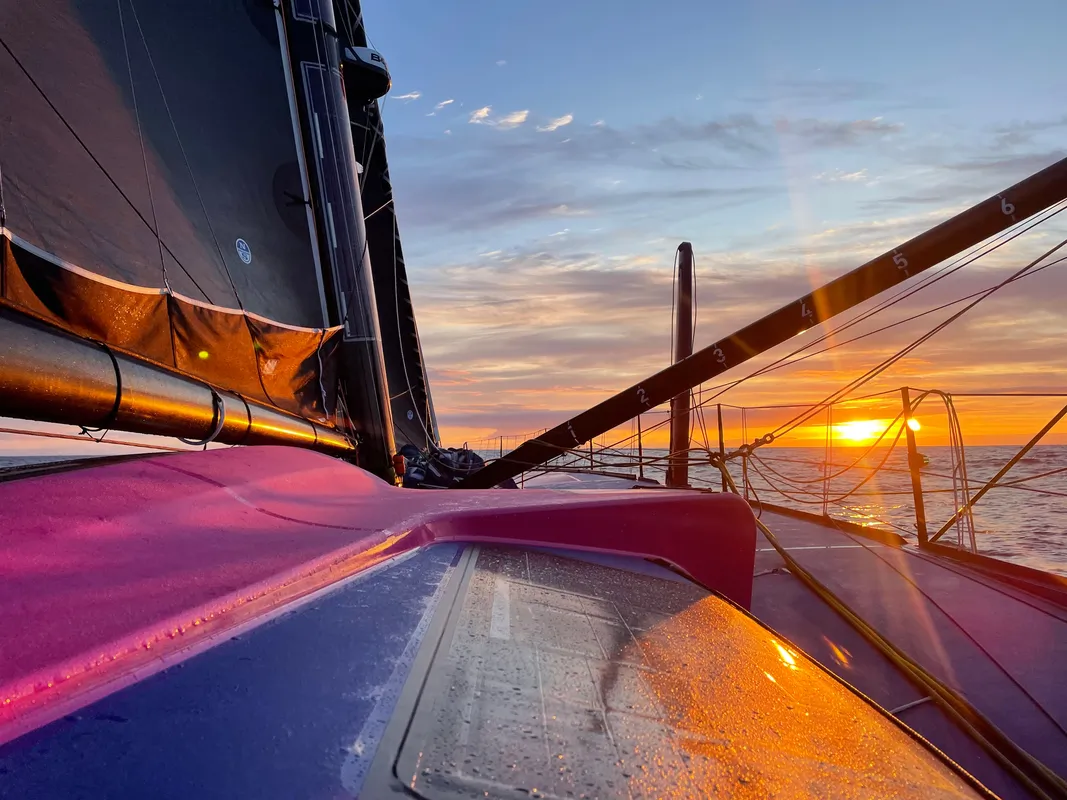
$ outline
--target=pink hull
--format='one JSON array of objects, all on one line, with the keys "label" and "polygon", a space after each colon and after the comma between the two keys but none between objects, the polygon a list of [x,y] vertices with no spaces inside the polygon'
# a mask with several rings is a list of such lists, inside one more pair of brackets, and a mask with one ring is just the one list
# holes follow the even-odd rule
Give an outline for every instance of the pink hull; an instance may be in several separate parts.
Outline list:
[{"label": "pink hull", "polygon": [[306,450],[261,447],[217,450],[127,462],[0,485],[0,743],[206,647],[209,641],[255,622],[283,605],[404,551],[438,541],[490,542],[560,547],[663,559],[745,608],[750,604],[756,530],[748,505],[735,496],[661,491],[414,491],[394,488],[347,464]]}]

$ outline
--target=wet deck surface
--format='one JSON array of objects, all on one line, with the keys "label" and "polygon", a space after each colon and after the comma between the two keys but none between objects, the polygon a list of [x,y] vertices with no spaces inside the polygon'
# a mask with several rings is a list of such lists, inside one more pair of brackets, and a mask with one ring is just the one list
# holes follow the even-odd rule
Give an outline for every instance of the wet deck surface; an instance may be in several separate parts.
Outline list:
[{"label": "wet deck surface", "polygon": [[322,598],[129,687],[0,748],[0,798],[56,800],[79,798],[333,798],[354,796],[408,673],[461,550],[457,545],[441,543],[383,565],[374,573],[359,576]]},{"label": "wet deck surface", "polygon": [[[910,548],[898,549],[796,518],[765,512],[762,519],[796,560],[882,634],[937,677],[958,691],[1017,743],[1061,775],[1067,775],[1067,691],[1062,680],[1067,652],[1067,612],[1051,603],[994,582],[966,568],[934,559]],[[794,576],[782,571],[783,560],[761,535],[757,550],[752,613],[889,711],[922,699],[922,695],[894,667]],[[994,791],[1007,798],[1029,796],[929,701],[900,712],[899,717],[967,768]]]},{"label": "wet deck surface", "polygon": [[[0,749],[0,797],[144,796],[207,797],[354,796],[375,753],[369,745],[387,725],[395,699],[446,583],[458,547],[436,544],[286,616],[118,692]],[[1065,609],[957,565],[911,550],[894,548],[814,523],[765,511],[763,519],[804,566],[878,630],[947,684],[958,690],[1017,743],[1059,773],[1067,776],[1067,693],[1060,680],[1067,655],[1067,613]],[[1030,796],[933,705],[914,686],[783,566],[780,556],[760,537],[754,567],[752,612],[758,619],[888,710],[901,709],[899,716],[1004,798]],[[555,565],[572,583],[548,589],[591,598],[582,615],[596,619],[597,599],[608,595],[618,618],[606,612],[592,626],[639,639],[650,627],[621,608],[660,598],[655,625],[675,625],[704,593],[654,563],[624,555],[529,548],[527,559]],[[561,694],[591,692],[606,665],[617,662],[615,690],[624,717],[641,703],[627,697],[634,674],[651,674],[623,651],[634,644],[623,636],[621,650],[592,655],[585,684],[560,685]],[[498,573],[518,581],[509,616],[500,610],[495,579],[485,585],[480,609],[487,632],[520,631],[523,581],[499,564]],[[252,499],[273,508],[272,524],[317,526],[279,505],[293,497],[271,484]],[[538,632],[535,644],[579,651],[600,641],[548,641],[570,633],[565,623]],[[326,516],[336,510],[317,496],[299,499],[312,513]],[[646,793],[663,794],[674,785],[665,771]],[[506,494],[520,504],[537,500],[533,492]],[[4,653],[7,659],[24,659],[33,654],[30,650]],[[601,797],[630,782],[626,782],[598,787]],[[674,681],[668,657],[656,668]],[[598,712],[603,722],[611,710],[602,696]],[[29,625],[29,617],[9,615],[10,624]],[[163,602],[172,600],[165,587],[153,587]],[[148,606],[130,603],[130,612],[147,613]],[[258,566],[233,559],[243,570]],[[648,734],[648,714],[638,724]],[[753,737],[771,728],[757,725]]]},{"label": "wet deck surface", "polygon": [[[978,796],[959,776],[902,730],[750,618],[694,585],[537,552],[482,547],[459,608],[430,667],[425,687],[416,701],[408,733],[395,764],[394,790],[400,785],[428,800],[465,797],[522,798],[827,798],[941,798]],[[368,796],[387,797],[388,786],[374,780]],[[380,779],[387,765],[378,760],[372,776]]]}]

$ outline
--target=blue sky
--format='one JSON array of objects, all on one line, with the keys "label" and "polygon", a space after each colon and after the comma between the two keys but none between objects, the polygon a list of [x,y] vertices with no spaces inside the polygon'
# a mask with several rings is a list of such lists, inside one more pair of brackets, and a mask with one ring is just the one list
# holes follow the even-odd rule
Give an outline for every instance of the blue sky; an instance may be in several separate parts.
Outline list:
[{"label": "blue sky", "polygon": [[[1067,154],[1067,71],[1061,65],[1067,6],[1062,0],[892,2],[659,0],[647,3],[540,0],[363,0],[368,34],[390,63],[394,91],[381,102],[399,221],[434,398],[447,444],[551,426],[666,365],[669,351],[672,263],[678,241],[692,240],[697,255],[698,346],[705,345]],[[1067,284],[1058,266],[1004,291],[883,377],[877,389],[919,384],[948,390],[1061,389],[1067,382],[1062,303]],[[922,331],[911,325],[745,384],[724,399],[740,404],[819,399]],[[899,308],[901,316],[989,285],[1067,232],[1066,214]],[[1047,414],[1036,406],[996,412],[1002,428],[1012,420],[1011,440],[1026,439]],[[39,444],[0,436],[7,450]],[[975,407],[971,429],[980,428],[990,411]]]},{"label": "blue sky", "polygon": [[[1065,155],[1067,73],[1058,62],[1067,10],[1063,2],[772,2],[730,3],[665,0],[658,2],[364,2],[370,41],[388,58],[394,82],[383,113],[399,218],[422,336],[442,423],[454,439],[548,426],[665,364],[668,343],[673,250],[683,238],[694,242],[698,262],[699,345],[773,308]],[[811,394],[834,387],[811,379],[795,385]],[[828,361],[822,380],[847,366]]]}]

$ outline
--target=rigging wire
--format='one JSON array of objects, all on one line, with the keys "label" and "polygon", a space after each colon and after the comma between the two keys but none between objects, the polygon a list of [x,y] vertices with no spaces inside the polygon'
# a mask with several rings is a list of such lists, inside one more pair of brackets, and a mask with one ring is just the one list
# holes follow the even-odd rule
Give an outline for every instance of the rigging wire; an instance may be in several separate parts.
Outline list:
[{"label": "rigging wire", "polygon": [[[79,145],[144,225],[159,239],[159,233],[145,217],[107,169],[103,165],[44,90],[36,81],[0,34],[0,45],[9,55],[23,74]],[[164,248],[208,302],[214,304],[214,302],[189,271],[164,243]]]},{"label": "rigging wire", "polygon": [[[964,312],[981,300],[1004,285],[1032,276],[1049,267],[1067,260],[1067,256],[1033,269],[1024,268],[997,286],[977,292],[955,301],[885,326],[877,331],[873,331],[842,342],[833,343],[821,350],[801,357],[785,363],[787,359],[868,318],[913,295],[920,290],[929,286],[990,253],[1067,209],[1067,199],[1049,208],[1035,219],[1022,221],[990,241],[977,246],[924,279],[919,285],[902,290],[875,308],[862,313],[843,325],[815,340],[806,344],[763,368],[726,384],[722,384],[707,391],[723,389],[707,399],[701,399],[697,407],[707,404],[728,390],[747,380],[820,354],[874,334],[903,324],[938,310],[949,307],[965,300],[977,297],[978,301],[964,310]],[[942,328],[960,316],[962,312],[943,322]],[[811,409],[816,414],[822,405]],[[862,385],[874,375],[857,384]],[[623,443],[628,440],[624,438],[615,444]],[[701,389],[700,394],[701,398],[706,390]],[[1042,261],[1049,253],[1037,260]],[[888,363],[881,371],[889,367]],[[884,394],[880,392],[870,396]]]},{"label": "rigging wire", "polygon": [[853,390],[880,374],[968,312],[997,291],[1028,272],[1046,258],[1067,244],[1067,237],[1037,258],[1020,269],[1004,280],[985,290],[967,306],[936,325],[924,334],[843,387],[833,393],[821,402],[810,412],[801,414],[781,425],[770,434],[770,441],[782,434],[791,431],[822,409],[829,402],[840,400]]},{"label": "rigging wire", "polygon": [[201,192],[168,102],[166,93],[164,89],[137,13],[134,1],[130,0],[130,7],[155,80],[169,121],[204,217],[213,242],[220,258],[224,274],[231,288],[239,308],[243,311],[245,308],[227,265],[225,257],[211,221],[203,196]]},{"label": "rigging wire", "polygon": [[[899,303],[991,253],[1067,209],[1067,200],[1062,200],[1045,210],[1034,219],[1021,221],[989,241],[976,246],[954,260],[925,276],[915,285],[904,288],[872,308],[861,312],[851,319],[777,359],[770,364],[748,375],[711,388],[706,391],[722,390],[708,400],[713,399],[745,381],[804,359],[788,360],[799,354]],[[835,343],[819,352],[826,352],[849,342]]]},{"label": "rigging wire", "polygon": [[403,332],[401,327],[400,304],[399,274],[396,258],[396,247],[398,235],[397,220],[394,213],[393,218],[393,237],[392,241],[393,253],[392,262],[394,278],[394,302],[398,338],[400,342],[399,350],[401,357],[401,364],[412,408],[424,434],[428,449],[433,450],[440,450],[436,445],[435,438],[430,432],[419,408],[419,403],[411,383],[404,351]]},{"label": "rigging wire", "polygon": [[136,88],[122,8],[123,0],[116,0],[121,35],[123,43],[135,119],[142,158],[154,231],[156,236],[163,282],[166,289],[169,293],[171,289],[168,277],[156,210],[149,167],[137,97]]},{"label": "rigging wire", "polygon": [[[4,201],[2,164],[0,164],[0,228],[6,227],[6,210]],[[0,146],[0,152],[2,152],[2,146]]]},{"label": "rigging wire", "polygon": [[675,323],[677,299],[677,290],[679,259],[679,252],[676,250],[672,271],[671,313],[670,328],[670,348],[668,356],[668,363],[673,363],[675,354]]},{"label": "rigging wire", "polygon": [[[880,468],[888,459],[892,453],[905,429],[905,427],[902,423],[894,439],[888,447],[885,455],[874,471],[862,479],[855,487],[844,494],[829,500],[829,502],[839,502],[849,497],[857,490],[873,479],[877,476]],[[785,478],[781,474],[774,470],[763,462],[759,457],[753,454],[751,457],[756,461],[763,464],[774,474],[781,478]]]},{"label": "rigging wire", "polygon": [[[822,349],[798,357],[786,363],[779,364],[775,366],[730,383],[719,386],[725,386],[729,389],[752,377],[756,377],[787,366],[792,366],[806,360],[909,323],[921,318],[974,298],[987,290],[980,290],[970,294],[942,304],[848,339],[834,343]],[[1067,260],[1067,255],[1009,282],[1013,282],[1038,274],[1041,270],[1054,266]],[[700,402],[708,403],[720,396],[726,390]],[[755,408],[772,408],[773,406],[752,407]],[[798,407],[794,405],[777,407]],[[712,387],[710,391],[720,387]],[[856,400],[863,398],[852,398]]]},{"label": "rigging wire", "polygon": [[[890,307],[997,249],[1040,224],[1057,215],[1067,207],[1067,202],[1062,201],[1045,211],[1035,220],[1024,220],[988,242],[979,245],[925,278],[917,285],[902,290],[877,306],[858,315],[836,329],[786,355],[770,365],[732,382],[712,388],[727,390],[746,380],[787,365],[788,358],[797,355],[832,336]],[[1047,264],[1034,268],[1035,261],[998,285],[966,296],[868,333],[843,342],[833,343],[821,350],[793,360],[789,364],[820,354],[873,334],[914,320],[972,298],[978,298],[975,302],[944,322],[910,348],[916,347],[928,338],[1004,285],[1032,275],[1067,259],[1063,257]],[[702,407],[723,392],[704,399],[704,395],[707,390],[702,388],[699,392],[701,399],[693,408],[704,426],[706,439],[706,423],[702,415]],[[909,350],[885,364],[877,371],[867,376],[852,387],[845,387],[842,397],[878,374],[905,354]],[[614,444],[624,444],[634,438],[632,433]],[[674,313],[675,292],[672,292],[672,320]],[[1054,248],[1037,261],[1042,260],[1059,248]],[[816,413],[827,401],[811,409]],[[879,396],[888,392],[880,392],[863,397]],[[653,430],[668,419],[648,430]],[[732,455],[737,456],[741,451],[735,451]]]}]

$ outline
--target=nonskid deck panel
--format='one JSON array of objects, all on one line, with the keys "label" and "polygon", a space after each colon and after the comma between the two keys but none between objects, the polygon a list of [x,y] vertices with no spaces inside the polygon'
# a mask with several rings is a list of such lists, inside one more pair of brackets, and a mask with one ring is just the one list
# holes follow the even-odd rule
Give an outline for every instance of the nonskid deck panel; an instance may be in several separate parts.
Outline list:
[{"label": "nonskid deck panel", "polygon": [[697,586],[539,552],[483,546],[407,720],[403,701],[391,728],[408,730],[391,766],[389,750],[382,746],[367,787],[370,797],[399,796],[399,787],[429,800],[486,796],[500,798],[812,797],[888,797],[939,798],[976,796],[967,782],[907,734],[757,622]]},{"label": "nonskid deck panel", "polygon": [[[958,691],[1013,740],[1059,774],[1067,776],[1067,698],[1061,678],[1067,652],[1067,610],[977,572],[908,548],[897,548],[837,530],[828,525],[764,511],[762,518],[791,556],[883,635],[934,675]],[[784,562],[761,535],[757,550],[752,613],[888,710],[904,708],[898,715],[1003,797],[1030,797],[997,763],[900,675],[899,671],[798,580],[783,570]]]}]

